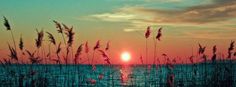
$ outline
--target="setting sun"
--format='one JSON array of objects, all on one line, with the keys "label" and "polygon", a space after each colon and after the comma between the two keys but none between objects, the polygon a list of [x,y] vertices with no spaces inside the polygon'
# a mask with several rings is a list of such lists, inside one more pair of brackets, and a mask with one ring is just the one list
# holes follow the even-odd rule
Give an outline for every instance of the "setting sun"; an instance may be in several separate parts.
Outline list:
[{"label": "setting sun", "polygon": [[121,55],[122,62],[123,61],[128,62],[129,61],[131,57],[129,52],[123,52]]}]

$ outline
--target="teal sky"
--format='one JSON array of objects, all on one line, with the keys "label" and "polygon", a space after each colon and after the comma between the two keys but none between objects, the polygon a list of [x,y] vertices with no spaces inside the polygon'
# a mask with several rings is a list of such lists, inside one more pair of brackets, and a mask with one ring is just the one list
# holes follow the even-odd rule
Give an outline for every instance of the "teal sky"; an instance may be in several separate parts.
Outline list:
[{"label": "teal sky", "polygon": [[[147,26],[151,26],[154,36],[158,27],[163,27],[163,40],[159,43],[158,41],[159,55],[163,52],[175,57],[178,56],[185,57],[191,55],[192,49],[197,51],[197,44],[201,43],[209,47],[210,52],[213,45],[218,45],[219,48],[223,53],[226,49],[231,40],[236,40],[236,19],[236,2],[233,0],[163,0],[91,0],[2,0],[0,4],[0,15],[7,17],[14,31],[16,39],[22,34],[28,49],[34,48],[34,40],[36,37],[36,28],[51,32],[57,37],[58,41],[61,41],[60,36],[56,31],[53,21],[53,19],[74,27],[76,33],[74,45],[76,47],[80,44],[89,41],[90,45],[94,45],[97,40],[101,39],[104,47],[107,41],[111,41],[111,46],[113,50],[110,53],[114,60],[118,60],[119,56],[122,51],[130,51],[135,59],[144,52],[145,40],[143,36]],[[0,39],[4,42],[11,42],[9,32],[4,30],[5,26],[0,26],[1,30],[1,35]],[[0,44],[0,52],[8,52],[7,49],[6,44]],[[151,49],[153,42],[151,38],[149,41]],[[179,49],[183,49],[187,54],[179,51]],[[136,63],[138,61],[133,59],[132,63]],[[150,56],[152,51],[150,48]],[[120,61],[114,63],[120,63]]]}]

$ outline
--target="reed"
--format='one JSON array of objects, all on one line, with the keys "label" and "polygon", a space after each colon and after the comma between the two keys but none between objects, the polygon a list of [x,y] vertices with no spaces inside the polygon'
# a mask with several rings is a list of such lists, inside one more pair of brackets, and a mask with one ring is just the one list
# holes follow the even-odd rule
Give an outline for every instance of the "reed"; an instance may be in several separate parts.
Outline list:
[{"label": "reed", "polygon": [[9,23],[9,22],[5,16],[3,16],[4,20],[4,25],[6,28],[6,30],[11,32],[12,39],[14,46],[15,51],[16,49],[16,43],[12,29],[10,24]]},{"label": "reed", "polygon": [[[145,33],[146,43],[146,51],[145,49],[146,53],[146,72],[145,72],[147,75],[148,71],[147,73],[148,65],[148,39],[151,33],[151,32],[150,28],[152,27],[148,26]],[[146,81],[146,75],[145,77],[145,85],[146,87],[148,83],[146,83],[147,79]]]}]

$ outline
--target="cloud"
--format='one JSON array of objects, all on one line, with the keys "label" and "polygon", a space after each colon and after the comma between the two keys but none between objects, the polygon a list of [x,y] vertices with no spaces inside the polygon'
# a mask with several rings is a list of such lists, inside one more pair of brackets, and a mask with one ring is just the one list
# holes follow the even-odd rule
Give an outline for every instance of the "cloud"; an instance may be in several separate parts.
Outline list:
[{"label": "cloud", "polygon": [[151,22],[154,23],[183,23],[202,24],[206,23],[223,21],[231,19],[232,17],[236,17],[236,1],[228,0],[213,0],[213,2],[212,4],[204,5],[194,6],[187,8],[179,10],[164,10],[156,8],[138,7],[126,7],[118,9],[111,13],[106,13],[93,15],[91,16],[102,20],[115,22],[122,21],[141,21],[149,23]]},{"label": "cloud", "polygon": [[[229,28],[223,25],[227,25],[231,24],[232,26],[232,20],[235,19],[236,15],[236,1],[232,0],[210,0],[211,2],[212,3],[200,5],[188,7],[181,9],[177,10],[163,9],[147,7],[133,6],[125,7],[114,10],[112,11],[114,12],[110,12],[99,14],[92,15],[89,17],[95,18],[99,20],[113,22],[126,22],[132,25],[125,28],[124,27],[124,32],[126,32],[141,31],[146,29],[146,26],[153,26],[159,24],[157,25],[164,26],[177,26],[175,27],[184,26],[200,27],[209,28],[218,28],[216,29],[223,28],[227,29]],[[185,35],[188,36],[195,38],[210,39],[223,39],[228,37],[228,39],[234,38],[231,34],[226,37],[222,36],[223,35],[218,34],[219,32],[209,35],[209,32],[201,32],[198,34],[196,34],[192,32],[185,33]],[[176,1],[180,1],[182,0],[178,0]]]},{"label": "cloud", "polygon": [[90,16],[96,18],[106,21],[110,21],[115,22],[124,21],[122,22],[127,21],[131,19],[134,19],[135,17],[135,15],[123,13],[112,13],[114,14],[109,13],[106,13],[102,14],[98,14],[92,15]]}]

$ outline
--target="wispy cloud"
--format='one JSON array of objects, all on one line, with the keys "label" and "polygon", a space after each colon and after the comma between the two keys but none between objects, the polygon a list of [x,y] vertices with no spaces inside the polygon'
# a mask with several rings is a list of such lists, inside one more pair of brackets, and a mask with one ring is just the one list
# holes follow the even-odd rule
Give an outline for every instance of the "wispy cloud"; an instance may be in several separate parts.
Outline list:
[{"label": "wispy cloud", "polygon": [[[156,8],[138,7],[126,7],[118,9],[111,13],[106,13],[93,15],[91,16],[102,20],[115,22],[130,21],[130,22],[135,21],[140,21],[150,23],[175,23],[173,24],[179,23],[183,23],[202,24],[206,23],[223,21],[233,18],[231,17],[236,17],[236,1],[230,0],[224,1],[226,0],[212,0],[215,1],[211,4],[207,5],[203,5],[195,6],[180,10],[164,10]],[[176,0],[178,1],[180,0]]]},{"label": "wispy cloud", "polygon": [[[136,31],[145,30],[146,26],[160,25],[175,26],[186,26],[212,28],[219,28],[219,27],[228,29],[225,27],[225,23],[232,24],[231,22],[236,16],[236,1],[232,0],[210,0],[211,2],[212,3],[201,5],[193,6],[177,10],[164,9],[148,7],[133,6],[125,7],[113,10],[113,12],[110,12],[92,15],[88,16],[94,19],[99,20],[111,22],[126,22],[130,24],[131,26],[124,28],[124,32],[131,32]],[[195,38],[206,38],[211,39],[222,38],[222,36],[218,34],[213,34],[209,35],[208,32],[202,33],[197,34],[188,32],[184,34]],[[166,0],[168,1],[179,2],[183,2],[183,0]],[[227,37],[231,38],[233,37],[229,36]],[[153,0],[149,0],[150,2]]]},{"label": "wispy cloud", "polygon": [[97,18],[105,21],[118,22],[125,22],[135,18],[135,15],[131,14],[121,13],[112,13],[114,14],[110,13],[105,13],[103,14],[99,14],[91,15],[91,17]]}]

